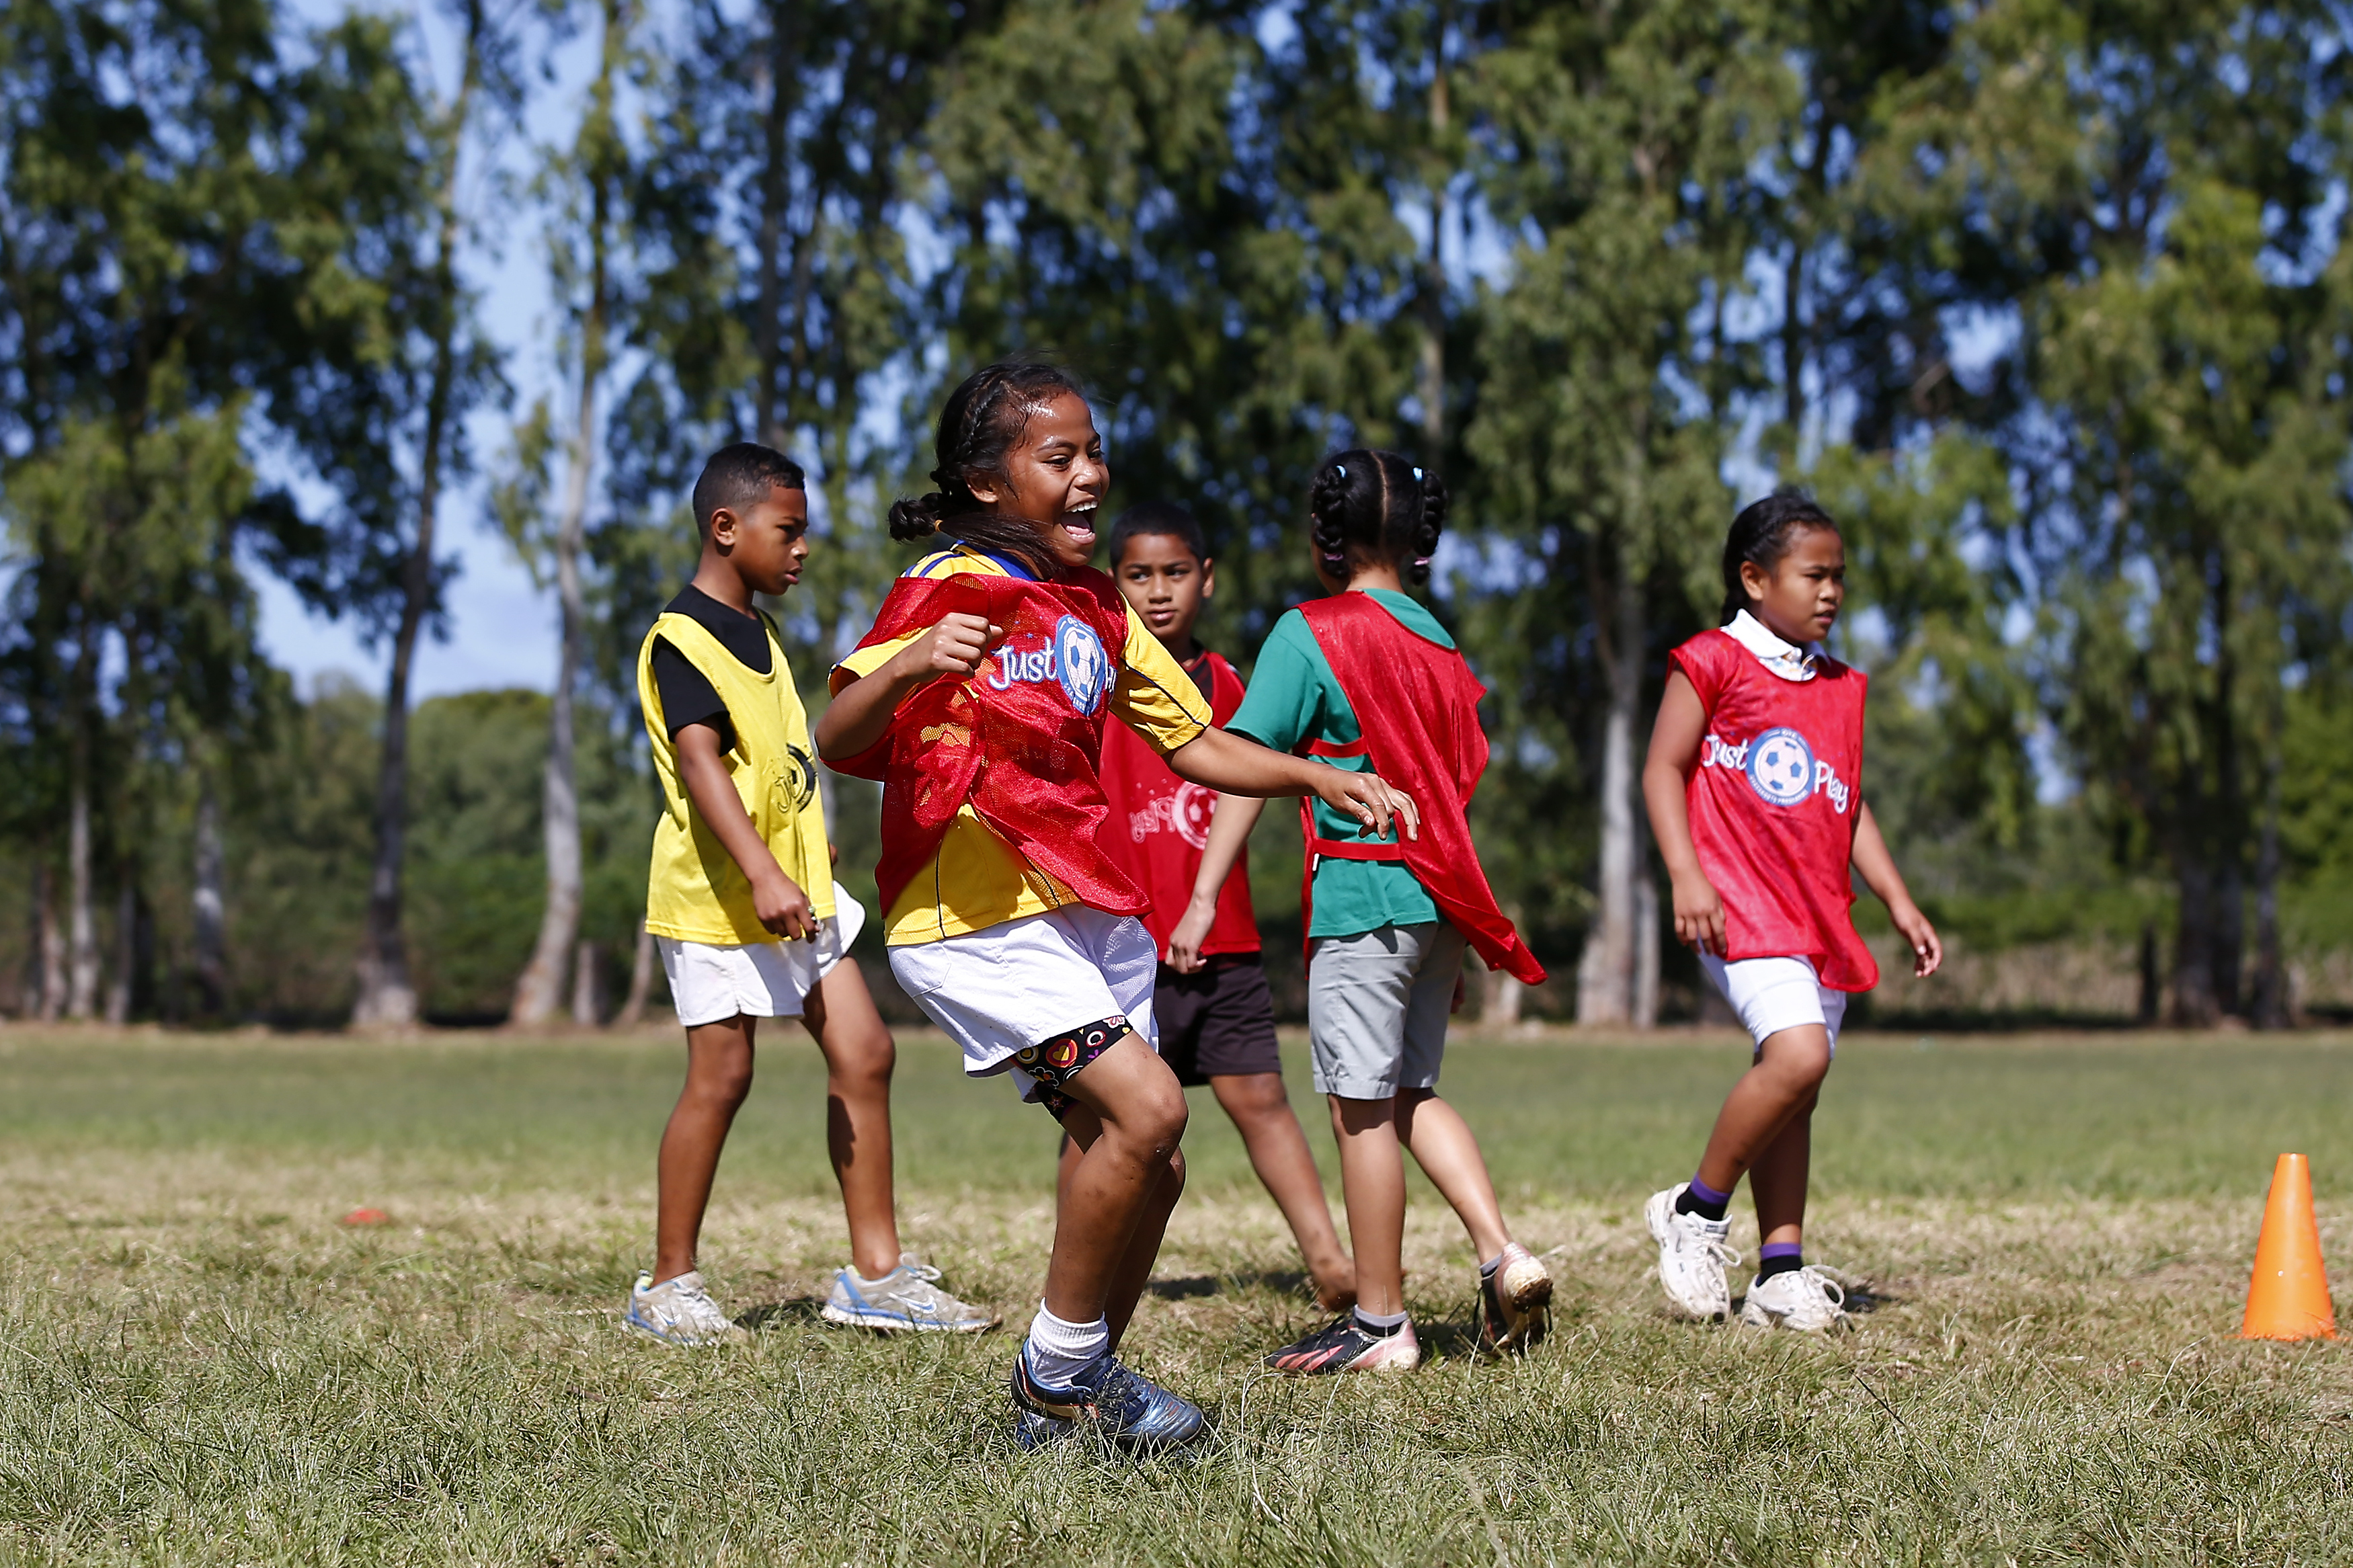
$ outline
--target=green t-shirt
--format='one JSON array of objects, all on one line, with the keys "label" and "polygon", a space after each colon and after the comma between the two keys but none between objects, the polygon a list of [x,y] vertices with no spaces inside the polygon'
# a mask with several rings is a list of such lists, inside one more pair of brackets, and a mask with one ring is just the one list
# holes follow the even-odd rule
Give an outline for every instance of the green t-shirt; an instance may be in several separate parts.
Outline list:
[{"label": "green t-shirt", "polygon": [[[1279,619],[1261,649],[1242,704],[1225,728],[1282,752],[1293,752],[1310,741],[1345,745],[1362,738],[1357,718],[1303,616],[1295,608]],[[1441,917],[1430,895],[1403,862],[1324,858],[1314,872],[1311,937],[1347,936],[1388,926],[1433,922]],[[1426,608],[1401,592],[1369,590],[1370,596],[1408,629],[1445,648],[1456,644]],[[1314,805],[1318,836],[1335,840],[1356,840],[1360,830],[1356,821],[1317,801]],[[1367,758],[1325,758],[1333,766],[1371,772]]]}]

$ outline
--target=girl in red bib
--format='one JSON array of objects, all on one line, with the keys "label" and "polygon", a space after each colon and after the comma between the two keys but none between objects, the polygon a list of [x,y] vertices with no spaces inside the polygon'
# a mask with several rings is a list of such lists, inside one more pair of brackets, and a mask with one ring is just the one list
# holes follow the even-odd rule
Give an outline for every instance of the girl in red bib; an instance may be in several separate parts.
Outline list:
[{"label": "girl in red bib", "polygon": [[1730,1315],[1726,1208],[1740,1176],[1748,1174],[1762,1239],[1760,1265],[1740,1310],[1743,1323],[1819,1331],[1843,1322],[1842,1292],[1826,1274],[1803,1263],[1801,1241],[1814,1104],[1831,1061],[1848,995],[1876,985],[1877,965],[1852,925],[1851,868],[1886,906],[1923,978],[1942,962],[1937,934],[1909,895],[1860,789],[1866,677],[1820,649],[1842,604],[1845,561],[1838,528],[1812,500],[1785,493],[1755,503],[1736,516],[1724,554],[1724,624],[1675,649],[1642,780],[1653,833],[1671,876],[1677,937],[1696,949],[1704,972],[1728,1000],[1755,1040],[1754,1063],[1727,1097],[1694,1178],[1653,1194],[1644,1217],[1660,1250],[1659,1277],[1673,1309],[1694,1319],[1717,1321]]},{"label": "girl in red bib", "polygon": [[[1449,501],[1442,483],[1396,452],[1355,448],[1326,460],[1308,500],[1314,562],[1326,593],[1280,617],[1260,651],[1250,688],[1229,727],[1271,746],[1368,769],[1407,789],[1421,809],[1418,840],[1365,843],[1328,813],[1303,811],[1309,1029],[1314,1086],[1329,1101],[1356,1267],[1356,1307],[1266,1358],[1272,1369],[1302,1376],[1406,1371],[1421,1354],[1402,1291],[1407,1152],[1461,1220],[1479,1262],[1480,1350],[1490,1354],[1518,1352],[1544,1333],[1553,1283],[1544,1264],[1511,1237],[1475,1135],[1436,1089],[1466,948],[1530,984],[1546,975],[1495,902],[1470,835],[1466,808],[1490,755],[1476,709],[1484,691],[1445,628],[1405,587],[1426,583]],[[1256,803],[1220,804],[1200,875],[1223,877]]]},{"label": "girl in red bib", "polygon": [[1204,1429],[1198,1407],[1122,1366],[1115,1353],[1182,1186],[1186,1100],[1174,1074],[1153,1051],[1154,941],[1137,919],[1149,900],[1099,844],[1109,807],[1100,777],[1106,725],[1115,717],[1142,737],[1180,779],[1219,792],[1260,796],[1314,795],[1365,833],[1416,832],[1414,803],[1381,780],[1253,746],[1218,729],[1192,679],[1127,606],[1109,575],[1088,566],[1109,472],[1087,403],[1070,376],[1048,365],[995,364],[959,384],[939,419],[934,493],[892,507],[892,534],[936,547],[892,587],[867,639],[833,671],[834,700],[815,730],[820,754],[834,766],[885,784],[878,872],[892,972],[905,991],[963,1048],[971,1076],[1018,1072],[1083,1152],[1063,1181],[1043,1300],[1010,1374],[1017,1440],[1027,1445],[1087,1429],[1129,1450],[1187,1443]]}]

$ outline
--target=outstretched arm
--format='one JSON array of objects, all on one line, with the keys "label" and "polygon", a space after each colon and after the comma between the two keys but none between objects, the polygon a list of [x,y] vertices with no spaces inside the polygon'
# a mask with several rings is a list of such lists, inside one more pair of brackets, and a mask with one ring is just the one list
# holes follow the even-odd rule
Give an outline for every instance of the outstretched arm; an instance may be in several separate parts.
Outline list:
[{"label": "outstretched arm", "polygon": [[820,757],[831,763],[856,756],[881,739],[899,703],[919,688],[944,676],[970,677],[1003,631],[981,616],[956,612],[917,636],[883,665],[862,678],[837,668],[833,678],[833,700],[816,725],[815,737]]},{"label": "outstretched arm", "polygon": [[1219,896],[1263,810],[1263,798],[1221,794],[1217,804],[1199,867],[1186,911],[1172,934],[1166,961],[1179,973],[1197,973],[1206,964],[1199,949],[1215,920]]},{"label": "outstretched arm", "polygon": [[1359,822],[1361,837],[1386,837],[1395,816],[1405,837],[1418,839],[1418,805],[1408,796],[1373,773],[1351,772],[1280,752],[1213,726],[1166,756],[1168,765],[1180,778],[1230,795],[1263,797],[1312,795]]},{"label": "outstretched arm", "polygon": [[1703,952],[1722,953],[1725,948],[1725,922],[1722,900],[1701,868],[1690,827],[1686,794],[1690,776],[1698,764],[1707,722],[1706,710],[1690,679],[1679,669],[1670,670],[1642,774],[1642,788],[1654,838],[1670,875],[1677,940]]},{"label": "outstretched arm", "polygon": [[1853,868],[1873,893],[1886,905],[1893,923],[1914,952],[1915,976],[1924,978],[1936,973],[1942,962],[1941,942],[1933,926],[1910,896],[1868,805],[1861,803],[1852,857]]}]

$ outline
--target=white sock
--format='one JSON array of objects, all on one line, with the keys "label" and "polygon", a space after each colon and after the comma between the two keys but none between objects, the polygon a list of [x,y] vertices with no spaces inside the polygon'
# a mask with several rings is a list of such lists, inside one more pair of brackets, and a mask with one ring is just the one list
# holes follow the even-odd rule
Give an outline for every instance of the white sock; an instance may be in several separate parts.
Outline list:
[{"label": "white sock", "polygon": [[1368,1313],[1359,1307],[1354,1310],[1354,1317],[1357,1323],[1366,1330],[1384,1334],[1391,1332],[1407,1321],[1409,1314],[1405,1310],[1388,1314]]},{"label": "white sock", "polygon": [[1030,1326],[1026,1349],[1031,1373],[1039,1381],[1056,1387],[1067,1386],[1107,1349],[1110,1338],[1107,1321],[1100,1317],[1087,1324],[1071,1323],[1056,1316],[1042,1303]]}]

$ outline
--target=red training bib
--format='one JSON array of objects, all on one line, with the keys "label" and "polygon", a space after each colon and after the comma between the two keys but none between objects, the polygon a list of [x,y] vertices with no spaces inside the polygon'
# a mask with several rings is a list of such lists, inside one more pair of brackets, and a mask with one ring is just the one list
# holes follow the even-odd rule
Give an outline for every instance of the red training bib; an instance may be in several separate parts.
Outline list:
[{"label": "red training bib", "polygon": [[934,858],[952,821],[967,802],[987,826],[1019,855],[1065,885],[1087,904],[1115,915],[1140,915],[1148,906],[1144,893],[1099,847],[1108,808],[1099,775],[1110,698],[1124,658],[1129,615],[1109,575],[1082,568],[1055,582],[1033,582],[977,573],[897,580],[860,647],[898,640],[959,612],[983,615],[1005,635],[971,677],[934,680],[901,702],[884,736],[867,751],[834,765],[841,772],[882,781],[881,855],[875,872],[883,908],[889,910],[910,880]]},{"label": "red training bib", "polygon": [[1852,926],[1851,860],[1859,810],[1863,717],[1868,678],[1859,670],[1822,657],[1811,680],[1790,681],[1767,671],[1752,652],[1723,630],[1710,630],[1680,646],[1670,657],[1692,683],[1709,717],[1700,761],[1687,785],[1687,808],[1700,865],[1725,905],[1727,960],[1784,956],[1810,960],[1825,987],[1846,992],[1869,991],[1879,981],[1875,961]]},{"label": "red training bib", "polygon": [[[1200,866],[1218,795],[1216,791],[1179,779],[1150,746],[1124,725],[1113,725],[1105,735],[1100,775],[1112,809],[1102,831],[1102,847],[1146,894],[1153,907],[1144,917],[1162,958],[1187,906]],[[1220,888],[1215,918],[1200,951],[1205,954],[1260,952],[1261,944],[1250,896],[1246,851]],[[1240,677],[1221,656],[1210,651],[1202,655],[1208,674],[1213,722],[1222,727],[1240,707],[1245,691]]]}]

